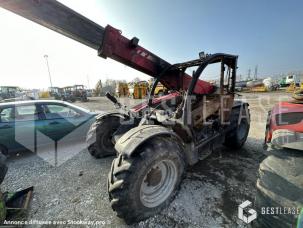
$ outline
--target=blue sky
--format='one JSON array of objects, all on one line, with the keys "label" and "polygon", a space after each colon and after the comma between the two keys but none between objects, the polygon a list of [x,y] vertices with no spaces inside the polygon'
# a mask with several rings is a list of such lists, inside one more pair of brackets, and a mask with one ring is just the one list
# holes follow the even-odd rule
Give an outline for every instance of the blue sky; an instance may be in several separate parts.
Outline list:
[{"label": "blue sky", "polygon": [[260,73],[268,75],[277,73],[303,69],[303,31],[302,27],[303,17],[303,1],[226,1],[220,0],[196,1],[166,1],[156,0],[152,1],[144,0],[120,1],[99,1],[100,12],[103,6],[112,19],[115,27],[123,27],[123,32],[130,36],[135,35],[141,39],[141,43],[160,55],[172,62],[185,60],[197,57],[198,52],[204,50],[211,53],[220,52],[225,52],[239,55],[239,70],[243,75],[247,73],[248,68],[253,68],[258,64]]},{"label": "blue sky", "polygon": [[[265,76],[302,70],[303,50],[303,31],[302,27],[303,17],[303,1],[251,1],[195,0],[189,1],[131,0],[127,1],[121,0],[59,0],[63,3],[103,26],[109,24],[121,30],[126,37],[131,38],[135,36],[139,38],[141,45],[170,62],[173,63],[197,58],[200,51],[204,51],[208,53],[223,52],[239,55],[239,68],[238,73],[246,77],[249,67],[253,72],[256,64],[259,68],[259,75]],[[93,87],[98,80],[115,79],[125,79],[130,81],[135,77],[147,79],[146,75],[111,60],[105,60],[97,56],[96,51],[61,35],[33,23],[0,8],[0,28],[1,34],[0,51],[0,85],[16,85],[29,88],[45,88],[49,86],[48,74],[43,56],[48,54],[53,84],[57,86],[65,86],[75,84],[84,84]]]}]

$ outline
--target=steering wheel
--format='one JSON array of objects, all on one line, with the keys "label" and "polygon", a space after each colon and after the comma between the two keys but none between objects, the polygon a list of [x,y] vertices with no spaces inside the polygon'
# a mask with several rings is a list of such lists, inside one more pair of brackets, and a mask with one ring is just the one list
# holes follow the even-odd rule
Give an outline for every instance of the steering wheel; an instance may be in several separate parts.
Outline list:
[{"label": "steering wheel", "polygon": [[74,115],[71,109],[70,109],[67,114],[67,118],[70,118],[74,116]]}]

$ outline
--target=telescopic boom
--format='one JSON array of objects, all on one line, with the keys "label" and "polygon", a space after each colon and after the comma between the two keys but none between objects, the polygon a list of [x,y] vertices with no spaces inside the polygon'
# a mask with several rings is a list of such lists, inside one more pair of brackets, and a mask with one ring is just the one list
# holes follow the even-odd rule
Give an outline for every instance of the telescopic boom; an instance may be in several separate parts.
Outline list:
[{"label": "telescopic boom", "polygon": [[[98,55],[104,58],[108,57],[144,73],[157,78],[164,70],[169,68],[172,65],[149,51],[138,45],[139,39],[135,37],[131,39],[122,36],[121,31],[108,25],[104,28],[57,1],[53,0],[0,0],[0,6],[21,16],[66,36],[84,44],[98,51]],[[168,71],[161,76],[160,82],[170,89],[187,89],[192,78],[183,72]],[[196,84],[195,93],[206,94],[213,92],[213,86],[209,83],[201,80]]]}]

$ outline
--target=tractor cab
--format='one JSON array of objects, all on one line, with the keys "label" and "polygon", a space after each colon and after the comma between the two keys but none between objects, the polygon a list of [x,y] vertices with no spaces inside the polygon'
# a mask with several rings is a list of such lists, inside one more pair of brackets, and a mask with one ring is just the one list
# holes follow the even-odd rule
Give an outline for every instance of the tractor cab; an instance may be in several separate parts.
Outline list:
[{"label": "tractor cab", "polygon": [[[237,56],[217,53],[213,55],[203,55],[198,59],[173,65],[162,74],[166,74],[171,72],[175,75],[183,75],[187,70],[192,70],[192,78],[186,91],[184,90],[173,89],[168,92],[169,94],[173,94],[174,101],[169,100],[169,103],[175,104],[174,115],[176,119],[182,118],[183,125],[191,125],[195,127],[202,124],[215,117],[219,119],[223,123],[227,122],[229,119],[230,112],[234,104],[235,84],[236,78]],[[217,75],[217,78],[212,78],[213,90],[206,94],[201,94],[200,92],[202,88],[201,80],[205,80],[206,75],[204,75],[204,71],[207,71],[210,67],[212,71],[215,64],[217,72],[210,72]],[[161,75],[154,81],[148,102],[148,106],[154,106],[154,98],[156,89],[161,80]],[[182,87],[182,78],[177,78],[178,88]],[[161,101],[168,99],[166,98],[171,98],[171,95],[162,97]],[[157,107],[161,109],[161,104]]]},{"label": "tractor cab", "polygon": [[76,100],[74,96],[73,95],[73,87],[71,86],[66,86],[68,87],[63,87],[63,89],[62,100],[66,101],[75,102]]},{"label": "tractor cab", "polygon": [[85,101],[89,100],[87,98],[87,93],[85,88],[84,85],[74,85],[72,89],[73,95],[74,96],[76,100]]},{"label": "tractor cab", "polygon": [[11,86],[0,86],[0,100],[11,99],[11,98],[15,98],[21,95],[21,91],[20,91],[19,87]]},{"label": "tractor cab", "polygon": [[49,92],[51,97],[53,97],[57,100],[58,100],[62,99],[63,93],[63,89],[62,89],[58,87],[49,87]]}]

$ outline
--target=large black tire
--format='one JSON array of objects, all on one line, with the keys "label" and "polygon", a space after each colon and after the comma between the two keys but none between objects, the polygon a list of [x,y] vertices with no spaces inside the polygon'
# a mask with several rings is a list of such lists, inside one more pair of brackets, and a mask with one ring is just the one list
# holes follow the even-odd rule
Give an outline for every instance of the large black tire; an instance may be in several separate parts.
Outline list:
[{"label": "large black tire", "polygon": [[[232,110],[232,112],[230,121],[233,126],[237,126],[234,129],[226,134],[224,145],[230,148],[234,149],[238,149],[242,147],[246,141],[249,133],[250,125],[250,116],[249,109],[244,108],[244,105],[243,108],[236,108]],[[241,111],[244,118],[241,118],[239,122],[239,119]]]},{"label": "large black tire", "polygon": [[259,169],[259,177],[257,181],[257,193],[255,203],[258,214],[255,227],[273,227],[277,228],[292,227],[296,227],[298,215],[288,214],[276,215],[266,214],[262,214],[262,208],[273,207],[289,208],[303,208],[303,151],[296,151],[288,149],[281,150],[276,150],[261,163]]},{"label": "large black tire", "polygon": [[[176,141],[169,138],[160,138],[156,137],[139,147],[133,157],[127,158],[121,154],[113,161],[108,180],[108,189],[110,202],[113,209],[117,214],[117,216],[124,219],[127,224],[142,220],[159,212],[171,202],[181,182],[185,167],[185,161],[181,150]],[[152,188],[157,189],[155,193],[145,193]],[[168,169],[164,172],[165,164]],[[152,199],[155,195],[159,196]]]},{"label": "large black tire", "polygon": [[88,150],[90,154],[94,157],[99,159],[104,157],[116,155],[116,151],[112,142],[112,136],[115,131],[119,128],[120,124],[121,118],[120,118],[116,116],[108,116],[102,119],[98,119],[91,125],[90,129],[87,134],[87,138],[86,141]]},{"label": "large black tire", "polygon": [[0,151],[0,184],[2,183],[4,179],[7,172],[7,168],[8,169],[5,163],[6,159],[6,158]]}]

